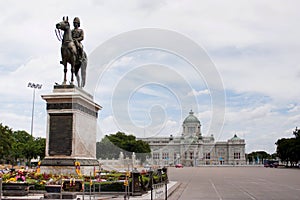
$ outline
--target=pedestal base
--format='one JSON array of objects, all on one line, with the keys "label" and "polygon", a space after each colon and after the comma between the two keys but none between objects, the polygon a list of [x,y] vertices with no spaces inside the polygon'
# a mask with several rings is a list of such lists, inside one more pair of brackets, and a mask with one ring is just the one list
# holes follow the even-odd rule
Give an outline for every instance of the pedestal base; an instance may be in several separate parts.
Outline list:
[{"label": "pedestal base", "polygon": [[54,174],[76,175],[78,175],[76,171],[75,161],[80,163],[80,171],[82,175],[87,175],[94,174],[94,170],[99,168],[99,162],[95,159],[85,159],[65,158],[45,158],[41,163],[40,169],[41,173]]},{"label": "pedestal base", "polygon": [[81,89],[73,85],[58,85],[54,87],[53,93],[42,95],[42,97],[47,103],[47,126],[46,149],[46,158],[41,162],[40,169],[41,173],[63,174],[70,175],[77,175],[79,168],[82,175],[87,175],[94,174],[94,169],[100,165],[96,159],[96,145],[97,123],[98,112],[102,107],[93,101],[93,96]]}]

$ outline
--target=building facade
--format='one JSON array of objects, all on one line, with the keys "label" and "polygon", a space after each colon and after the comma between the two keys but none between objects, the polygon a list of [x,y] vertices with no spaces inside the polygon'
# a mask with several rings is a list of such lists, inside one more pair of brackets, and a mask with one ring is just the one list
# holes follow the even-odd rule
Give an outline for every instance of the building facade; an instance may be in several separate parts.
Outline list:
[{"label": "building facade", "polygon": [[173,137],[171,134],[170,137],[162,137],[138,138],[150,144],[152,158],[148,158],[148,162],[154,165],[158,165],[163,166],[181,164],[185,166],[214,165],[246,165],[245,154],[245,140],[240,138],[236,134],[229,140],[221,142],[215,142],[214,136],[202,136],[201,129],[201,124],[198,118],[194,115],[193,111],[190,111],[188,116],[184,120],[182,125],[183,129],[181,137]]}]

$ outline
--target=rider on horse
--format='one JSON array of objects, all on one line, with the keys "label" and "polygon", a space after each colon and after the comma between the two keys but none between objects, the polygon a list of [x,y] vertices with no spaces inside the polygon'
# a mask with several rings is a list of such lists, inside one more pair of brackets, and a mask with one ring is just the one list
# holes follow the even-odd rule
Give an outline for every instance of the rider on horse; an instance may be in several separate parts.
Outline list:
[{"label": "rider on horse", "polygon": [[79,29],[80,25],[80,21],[78,17],[75,17],[73,21],[73,23],[74,29],[70,32],[72,32],[72,37],[76,46],[78,54],[77,53],[77,58],[79,62],[82,62],[83,54],[83,46],[81,42],[84,38],[84,31],[81,29]]},{"label": "rider on horse", "polygon": [[[63,85],[66,85],[67,79],[66,80],[67,66],[68,62],[71,66],[71,83],[72,85],[74,80],[73,75],[75,74],[77,79],[78,87],[84,87],[85,83],[86,74],[87,60],[87,56],[83,49],[81,42],[84,38],[84,34],[82,29],[79,29],[80,25],[79,17],[74,18],[73,24],[75,29],[71,30],[70,25],[68,21],[68,17],[63,17],[63,21],[56,24],[56,28],[55,32],[58,40],[62,42],[61,51],[62,61],[59,62],[64,66],[64,78]],[[78,73],[79,69],[81,72],[82,82],[80,82],[80,77]],[[61,34],[59,30],[63,30],[63,37]]]}]

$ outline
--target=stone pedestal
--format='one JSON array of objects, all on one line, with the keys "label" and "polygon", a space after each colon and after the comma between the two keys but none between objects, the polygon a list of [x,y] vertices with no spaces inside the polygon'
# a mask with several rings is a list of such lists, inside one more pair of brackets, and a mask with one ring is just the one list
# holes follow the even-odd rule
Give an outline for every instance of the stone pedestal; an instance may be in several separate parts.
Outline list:
[{"label": "stone pedestal", "polygon": [[93,172],[95,166],[99,165],[96,159],[96,144],[97,122],[98,112],[101,108],[101,106],[95,103],[92,96],[80,88],[72,85],[59,85],[54,87],[52,94],[42,95],[42,97],[47,103],[47,126],[46,149],[46,157],[42,162],[40,168],[42,173],[44,172],[56,174],[77,174],[76,169],[75,162],[81,173],[89,175],[90,172]]}]

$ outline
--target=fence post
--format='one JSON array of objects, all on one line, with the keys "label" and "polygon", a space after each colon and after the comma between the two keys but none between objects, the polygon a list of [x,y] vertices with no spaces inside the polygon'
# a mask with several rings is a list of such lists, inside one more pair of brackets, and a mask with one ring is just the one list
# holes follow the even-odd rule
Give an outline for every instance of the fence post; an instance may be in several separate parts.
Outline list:
[{"label": "fence post", "polygon": [[168,189],[167,191],[168,177],[168,169],[165,167],[163,167],[162,171],[164,172],[165,176],[165,200],[167,200],[168,194],[167,193]]},{"label": "fence post", "polygon": [[62,199],[62,195],[63,185],[64,180],[62,175],[61,176],[60,192],[60,199]]},{"label": "fence post", "polygon": [[95,186],[96,184],[95,183],[97,182],[93,181],[93,196],[95,200],[95,195],[96,197],[95,192]]},{"label": "fence post", "polygon": [[148,172],[150,176],[150,181],[149,179],[150,183],[150,187],[151,195],[151,200],[153,200],[153,171],[151,167]]},{"label": "fence post", "polygon": [[168,195],[167,192],[168,191],[167,188],[167,180],[165,180],[165,200],[167,200]]},{"label": "fence post", "polygon": [[82,191],[83,189],[82,195],[82,199],[85,200],[85,183],[83,178],[83,186]]},{"label": "fence post", "polygon": [[89,190],[89,200],[91,200],[92,188],[92,186],[91,188],[92,184],[91,171],[90,173],[90,177]]},{"label": "fence post", "polygon": [[0,178],[0,200],[2,199],[2,178]]},{"label": "fence post", "polygon": [[141,195],[140,180],[139,182],[140,173],[135,167],[133,171],[132,169],[131,175],[132,179],[132,196],[136,196]]},{"label": "fence post", "polygon": [[98,187],[99,191],[99,195],[100,197],[101,187],[101,169],[99,172],[99,189]]}]

